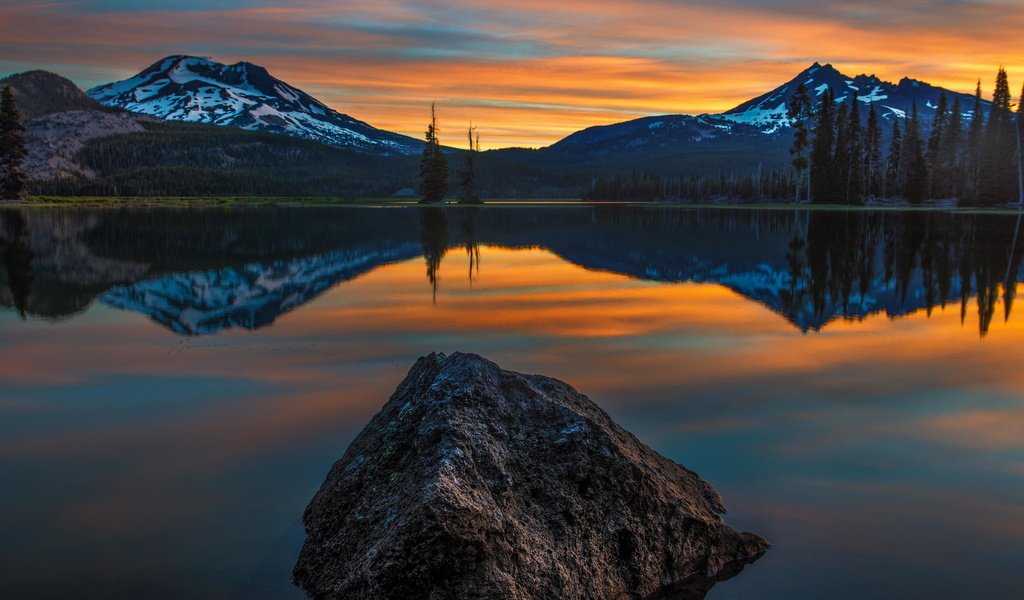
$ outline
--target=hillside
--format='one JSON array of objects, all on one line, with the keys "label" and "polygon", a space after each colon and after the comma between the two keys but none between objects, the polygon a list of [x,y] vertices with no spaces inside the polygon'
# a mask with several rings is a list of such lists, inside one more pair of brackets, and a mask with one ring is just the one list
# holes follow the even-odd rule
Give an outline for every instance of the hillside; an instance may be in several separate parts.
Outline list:
[{"label": "hillside", "polygon": [[197,123],[164,122],[156,118],[98,104],[66,78],[41,70],[9,76],[2,82],[11,86],[27,129],[29,155],[24,165],[34,193],[69,195],[335,195],[354,194],[389,195],[402,188],[414,186],[415,160],[399,156],[387,159],[294,137]]},{"label": "hillside", "polygon": [[59,75],[41,70],[35,70],[8,76],[0,80],[0,87],[11,86],[15,99],[23,118],[28,120],[55,113],[70,111],[95,111],[112,113],[119,112],[115,109],[104,107],[90,98],[71,81]]},{"label": "hillside", "polygon": [[131,78],[90,89],[87,94],[99,103],[166,120],[238,127],[246,130],[282,134],[316,141],[332,146],[381,155],[409,155],[421,152],[422,144],[419,140],[378,129],[333,109],[305,92],[274,77],[263,67],[246,62],[225,65],[206,58],[179,55],[166,57]]},{"label": "hillside", "polygon": [[[904,120],[916,107],[926,131],[934,118],[940,94],[946,94],[950,103],[959,98],[965,119],[970,119],[973,96],[958,93],[907,78],[896,84],[883,81],[872,75],[846,76],[830,65],[815,64],[784,84],[721,114],[653,116],[610,125],[593,127],[577,132],[540,151],[545,156],[581,163],[601,163],[603,157],[613,157],[617,160],[639,157],[687,158],[707,163],[709,157],[724,152],[734,153],[733,160],[723,161],[713,172],[728,164],[733,169],[750,169],[760,164],[771,168],[787,164],[792,129],[786,115],[788,103],[800,85],[804,85],[814,99],[820,98],[828,88],[832,90],[838,104],[859,101],[861,118],[866,121],[869,108],[874,107],[883,123]],[[688,164],[676,167],[681,174],[694,170]]]}]

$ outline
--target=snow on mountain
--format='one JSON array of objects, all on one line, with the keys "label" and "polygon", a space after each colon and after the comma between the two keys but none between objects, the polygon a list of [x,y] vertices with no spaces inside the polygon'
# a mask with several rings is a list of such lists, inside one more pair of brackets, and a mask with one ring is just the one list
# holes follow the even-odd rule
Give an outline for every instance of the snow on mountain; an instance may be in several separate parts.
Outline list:
[{"label": "snow on mountain", "polygon": [[[816,103],[827,90],[832,90],[839,104],[859,101],[861,118],[866,121],[870,106],[874,106],[884,124],[895,119],[906,119],[916,107],[921,118],[923,131],[928,131],[935,114],[940,94],[945,92],[950,107],[958,96],[965,119],[971,118],[974,99],[972,95],[953,92],[916,80],[905,78],[895,85],[871,75],[847,76],[831,66],[816,63],[781,86],[721,114],[652,116],[609,125],[592,127],[575,133],[548,147],[548,151],[597,156],[684,150],[688,148],[711,149],[731,145],[754,149],[759,139],[782,139],[789,130],[788,103],[802,83]],[[783,154],[788,152],[788,143],[775,143],[775,150]]]},{"label": "snow on mountain", "polygon": [[812,102],[818,101],[825,91],[831,89],[838,104],[856,101],[861,103],[861,114],[864,119],[873,104],[882,120],[905,119],[916,106],[926,129],[934,117],[940,94],[945,93],[950,107],[955,97],[959,97],[963,113],[969,117],[973,106],[973,96],[949,91],[920,81],[905,78],[896,84],[884,81],[873,75],[861,75],[850,77],[840,72],[831,65],[821,65],[816,63],[788,82],[772,91],[744,103],[720,115],[724,119],[758,127],[764,134],[773,134],[789,126],[787,106],[800,84],[804,85],[812,97]]},{"label": "snow on mountain", "polygon": [[247,62],[225,65],[206,58],[187,56],[171,56],[157,62],[134,77],[88,90],[86,94],[100,103],[168,120],[232,126],[248,130],[271,132],[310,139],[330,145],[384,155],[414,154],[421,151],[422,143],[416,139],[378,129],[332,109],[306,93],[272,76],[264,68]]}]

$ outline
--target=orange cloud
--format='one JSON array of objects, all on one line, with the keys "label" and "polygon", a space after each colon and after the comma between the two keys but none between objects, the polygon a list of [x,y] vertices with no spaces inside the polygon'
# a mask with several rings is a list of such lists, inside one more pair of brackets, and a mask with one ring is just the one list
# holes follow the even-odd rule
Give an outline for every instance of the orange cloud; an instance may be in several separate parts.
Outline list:
[{"label": "orange cloud", "polygon": [[[1024,12],[1009,2],[869,1],[851,5],[733,0],[713,5],[698,2],[579,0],[557,3],[452,0],[426,4],[404,0],[378,2],[307,2],[201,10],[175,10],[138,3],[130,10],[101,10],[89,4],[13,2],[0,9],[0,69],[53,68],[89,85],[131,75],[162,56],[173,53],[209,54],[222,61],[247,60],[265,65],[279,77],[317,95],[334,107],[383,128],[419,137],[428,101],[439,100],[447,130],[458,131],[471,121],[479,125],[485,147],[545,146],[578,129],[653,114],[718,112],[785,82],[814,60],[831,62],[850,75],[869,71],[889,80],[910,76],[969,92],[979,77],[988,82],[1002,63],[1013,73],[1024,73],[1024,53],[1015,42],[1024,26]],[[456,145],[462,137],[452,134],[449,141]]]}]

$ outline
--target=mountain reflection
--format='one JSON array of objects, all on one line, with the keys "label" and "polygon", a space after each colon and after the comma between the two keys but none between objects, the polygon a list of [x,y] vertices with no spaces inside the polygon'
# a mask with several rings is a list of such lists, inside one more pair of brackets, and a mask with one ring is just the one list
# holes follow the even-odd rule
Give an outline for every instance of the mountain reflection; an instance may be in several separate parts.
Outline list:
[{"label": "mountain reflection", "polygon": [[[0,210],[0,304],[27,316],[59,319],[78,314],[94,301],[141,313],[181,335],[212,334],[232,327],[258,329],[338,285],[387,264],[423,256],[434,302],[438,302],[439,270],[449,248],[464,247],[469,258],[469,280],[480,275],[480,246],[543,248],[580,267],[652,281],[716,283],[772,309],[802,331],[818,331],[836,318],[861,319],[877,312],[895,316],[959,303],[962,321],[971,309],[978,310],[980,334],[986,335],[1001,304],[1007,320],[1013,307],[1021,266],[1020,217],[993,214],[881,211],[728,210],[599,206],[532,208],[294,209],[66,211]],[[529,285],[530,272],[522,272],[523,283]]]}]

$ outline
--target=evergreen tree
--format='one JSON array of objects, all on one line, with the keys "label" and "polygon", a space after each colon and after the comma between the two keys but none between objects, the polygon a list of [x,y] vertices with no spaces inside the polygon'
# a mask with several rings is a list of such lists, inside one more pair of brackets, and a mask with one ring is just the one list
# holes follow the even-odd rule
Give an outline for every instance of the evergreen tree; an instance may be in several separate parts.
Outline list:
[{"label": "evergreen tree", "polygon": [[864,151],[865,173],[864,193],[869,197],[876,197],[880,195],[884,177],[884,170],[881,163],[882,132],[879,123],[878,116],[873,104],[871,103],[865,133]]},{"label": "evergreen tree", "polygon": [[829,197],[834,189],[833,174],[833,151],[835,134],[834,129],[834,99],[832,89],[828,89],[822,94],[822,98],[818,108],[811,158],[811,179],[812,203],[826,203],[835,200]]},{"label": "evergreen tree", "polygon": [[448,192],[448,164],[447,159],[439,143],[436,113],[436,103],[431,103],[431,121],[427,128],[423,153],[420,170],[421,178],[421,203],[443,203]]},{"label": "evergreen tree", "polygon": [[886,171],[885,189],[883,195],[887,198],[901,197],[902,193],[900,178],[900,169],[903,161],[902,156],[903,143],[902,134],[897,120],[894,120],[887,166]]},{"label": "evergreen tree", "polygon": [[977,204],[979,199],[979,185],[981,156],[985,127],[984,112],[983,112],[981,83],[979,79],[977,84],[972,111],[972,118],[968,128],[966,148],[965,166],[966,176],[966,187],[963,199],[970,204]]},{"label": "evergreen tree", "polygon": [[476,156],[479,151],[479,135],[474,127],[471,124],[467,133],[469,148],[466,154],[463,169],[459,171],[460,188],[460,194],[458,198],[459,203],[470,204],[477,204],[481,203],[481,198],[479,193],[477,181]]},{"label": "evergreen tree", "polygon": [[1016,132],[1016,161],[1018,184],[1018,204],[1024,207],[1024,87],[1022,87],[1021,95],[1018,101],[1018,105],[1015,117]]},{"label": "evergreen tree", "polygon": [[933,181],[934,185],[933,194],[936,198],[962,198],[964,186],[963,181],[966,176],[962,168],[962,159],[964,139],[962,109],[959,97],[955,97],[953,102],[952,109],[945,121],[944,132],[933,174]]},{"label": "evergreen tree", "polygon": [[904,154],[903,159],[905,175],[904,197],[912,203],[919,204],[928,198],[928,172],[927,163],[924,152],[924,145],[920,132],[920,119],[915,102],[904,137]]},{"label": "evergreen tree", "polygon": [[790,100],[788,107],[788,116],[794,131],[794,140],[790,152],[793,156],[792,164],[796,172],[797,181],[796,190],[796,201],[801,202],[801,189],[804,185],[804,172],[810,167],[806,152],[809,142],[809,134],[807,126],[807,122],[812,113],[811,98],[805,85],[801,83]]},{"label": "evergreen tree", "polygon": [[1017,171],[1015,163],[1016,149],[1015,135],[1016,131],[1015,119],[1011,109],[1011,96],[1007,74],[1004,68],[999,68],[991,107],[980,155],[979,202],[987,205],[1004,203],[1016,198],[1015,176]]},{"label": "evergreen tree", "polygon": [[22,165],[27,155],[25,135],[25,129],[21,121],[21,117],[16,105],[13,92],[10,86],[5,86],[0,97],[0,198],[7,199],[23,198],[26,193],[26,175],[22,169]]},{"label": "evergreen tree", "polygon": [[849,178],[851,162],[849,132],[849,112],[848,105],[844,102],[839,104],[839,108],[837,112],[835,129],[836,133],[835,145],[833,155],[833,161],[831,201],[846,204],[850,202],[847,193],[847,182]]},{"label": "evergreen tree", "polygon": [[937,108],[933,119],[931,132],[927,148],[927,162],[930,174],[929,189],[929,195],[933,198],[938,198],[936,181],[936,177],[942,167],[940,154],[944,142],[946,123],[946,115],[948,108],[947,98],[944,92],[940,92]]},{"label": "evergreen tree", "polygon": [[847,126],[848,131],[847,136],[849,163],[845,189],[846,201],[850,203],[861,203],[864,187],[864,152],[865,148],[861,124],[858,95],[854,93]]}]

